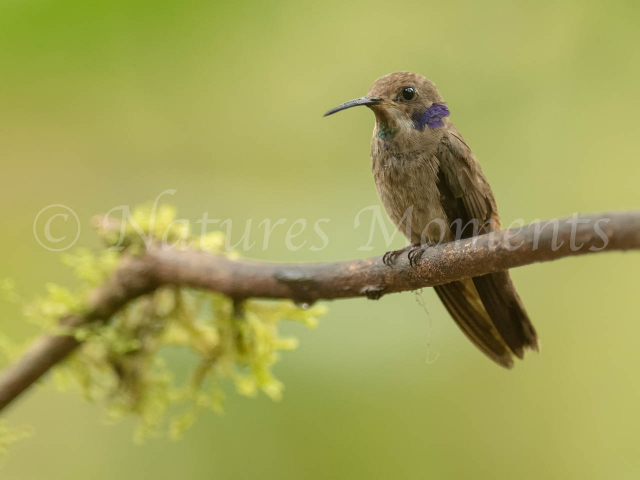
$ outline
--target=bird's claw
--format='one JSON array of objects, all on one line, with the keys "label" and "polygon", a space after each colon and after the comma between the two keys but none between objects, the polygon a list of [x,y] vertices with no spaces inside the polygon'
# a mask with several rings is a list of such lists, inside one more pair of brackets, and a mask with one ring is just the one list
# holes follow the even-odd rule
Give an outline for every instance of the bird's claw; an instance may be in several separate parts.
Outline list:
[{"label": "bird's claw", "polygon": [[416,267],[421,259],[425,249],[425,245],[418,244],[416,245],[410,245],[402,249],[390,251],[385,253],[382,258],[383,262],[386,266],[390,266],[394,265],[398,257],[402,254],[408,251],[408,257],[409,263],[411,267]]},{"label": "bird's claw", "polygon": [[396,250],[394,251],[389,251],[384,254],[382,259],[383,263],[387,266],[392,266],[395,262],[395,261],[401,252],[402,251]]},{"label": "bird's claw", "polygon": [[415,245],[410,248],[408,253],[408,257],[409,263],[411,267],[416,267],[420,261],[425,250],[424,245]]},{"label": "bird's claw", "polygon": [[409,246],[401,249],[389,251],[384,254],[382,259],[383,263],[387,266],[392,266],[396,261],[399,256],[403,253],[407,251],[407,249],[411,248],[413,247]]}]

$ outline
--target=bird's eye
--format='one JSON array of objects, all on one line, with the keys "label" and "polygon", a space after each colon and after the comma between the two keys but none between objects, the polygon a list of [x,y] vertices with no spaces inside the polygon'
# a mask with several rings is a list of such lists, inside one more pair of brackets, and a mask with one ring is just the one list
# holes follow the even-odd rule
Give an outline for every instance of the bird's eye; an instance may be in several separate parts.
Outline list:
[{"label": "bird's eye", "polygon": [[402,95],[405,100],[410,100],[414,98],[416,92],[415,91],[414,87],[408,86],[404,87],[402,91]]}]

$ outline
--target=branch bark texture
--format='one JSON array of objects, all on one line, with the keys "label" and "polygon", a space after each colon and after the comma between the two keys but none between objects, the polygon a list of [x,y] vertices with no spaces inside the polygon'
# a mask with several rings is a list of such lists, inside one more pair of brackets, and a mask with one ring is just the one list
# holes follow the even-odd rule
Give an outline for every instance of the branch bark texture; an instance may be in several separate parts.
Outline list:
[{"label": "branch bark texture", "polygon": [[[87,312],[61,319],[61,323],[74,326],[96,321],[106,321],[130,301],[164,286],[189,287],[219,292],[239,302],[248,298],[268,298],[291,299],[297,302],[311,304],[317,301],[357,297],[377,299],[386,294],[419,289],[535,263],[573,256],[606,251],[640,249],[640,211],[584,216],[538,223],[426,248],[417,266],[410,266],[406,255],[401,255],[393,266],[386,266],[380,257],[339,262],[317,263],[274,263],[230,259],[226,256],[191,250],[169,250],[153,245],[141,256],[127,256],[109,280],[92,293]],[[14,364],[5,369],[0,376],[0,411],[52,367],[80,345],[73,336],[43,336]]]}]

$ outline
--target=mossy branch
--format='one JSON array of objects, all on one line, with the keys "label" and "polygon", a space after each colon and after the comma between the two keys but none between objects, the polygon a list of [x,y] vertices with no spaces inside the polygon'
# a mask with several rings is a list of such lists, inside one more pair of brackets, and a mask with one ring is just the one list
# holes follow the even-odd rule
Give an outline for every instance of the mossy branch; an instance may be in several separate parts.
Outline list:
[{"label": "mossy branch", "polygon": [[[385,294],[413,290],[535,263],[554,260],[566,257],[606,251],[640,249],[640,211],[576,217],[539,223],[427,248],[417,266],[410,266],[405,254],[392,267],[386,266],[381,257],[341,262],[321,263],[282,264],[231,259],[227,256],[200,251],[164,249],[154,244],[138,255],[125,254],[117,269],[106,281],[92,292],[85,312],[60,318],[62,325],[78,326],[107,320],[122,309],[129,302],[164,286],[188,287],[221,293],[231,298],[238,309],[243,301],[250,298],[290,299],[300,303],[312,304],[316,301],[355,297],[379,298]],[[38,339],[21,358],[0,375],[0,411],[45,373],[80,345],[76,336],[50,335]]]}]

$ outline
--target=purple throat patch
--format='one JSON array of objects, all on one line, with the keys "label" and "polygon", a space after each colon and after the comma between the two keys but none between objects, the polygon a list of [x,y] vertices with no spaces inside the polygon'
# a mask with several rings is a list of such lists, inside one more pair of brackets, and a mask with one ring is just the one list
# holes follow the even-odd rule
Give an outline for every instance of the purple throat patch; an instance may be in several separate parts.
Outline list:
[{"label": "purple throat patch", "polygon": [[449,116],[450,112],[448,108],[445,104],[433,104],[423,112],[414,114],[412,118],[414,124],[414,128],[420,131],[424,131],[425,126],[432,128],[442,127],[444,123],[442,119]]}]

